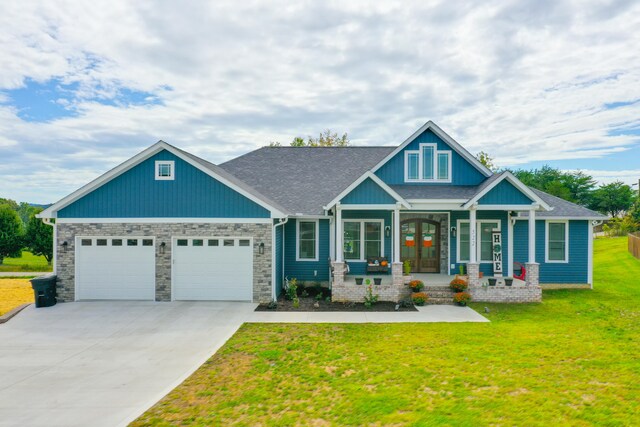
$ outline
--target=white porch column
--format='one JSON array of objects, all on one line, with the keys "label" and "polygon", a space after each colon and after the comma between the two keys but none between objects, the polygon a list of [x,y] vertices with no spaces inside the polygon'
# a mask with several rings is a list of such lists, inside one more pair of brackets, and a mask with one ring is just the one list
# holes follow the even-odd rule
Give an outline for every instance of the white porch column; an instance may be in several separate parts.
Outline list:
[{"label": "white porch column", "polygon": [[335,219],[335,230],[336,234],[335,243],[335,258],[336,262],[343,262],[343,249],[344,247],[343,242],[342,219],[342,210],[340,204],[336,204]]},{"label": "white porch column", "polygon": [[476,213],[476,209],[472,208],[470,211],[470,221],[469,225],[470,239],[470,254],[469,252],[470,259],[470,263],[477,264],[477,228]]},{"label": "white porch column", "polygon": [[530,263],[536,263],[536,255],[535,257],[536,247],[535,218],[535,209],[529,210],[528,229],[528,254],[529,252],[528,261]]},{"label": "white porch column", "polygon": [[392,232],[393,238],[392,244],[393,250],[393,258],[392,263],[401,263],[400,256],[400,210],[396,205],[393,215],[393,234]]},{"label": "white porch column", "polygon": [[334,216],[330,218],[330,227],[329,246],[329,256],[332,261],[336,259],[335,256],[335,227],[336,221],[335,214],[334,212]]}]

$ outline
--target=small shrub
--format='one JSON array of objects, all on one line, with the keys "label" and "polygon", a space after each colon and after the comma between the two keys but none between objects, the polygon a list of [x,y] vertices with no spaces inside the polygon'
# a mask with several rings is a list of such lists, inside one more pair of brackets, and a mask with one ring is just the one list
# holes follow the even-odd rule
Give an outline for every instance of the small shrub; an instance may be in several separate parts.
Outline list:
[{"label": "small shrub", "polygon": [[466,306],[467,304],[471,299],[471,295],[467,292],[459,292],[455,294],[454,295],[453,299],[455,303],[461,306]]},{"label": "small shrub", "polygon": [[307,288],[303,288],[300,294],[301,297],[305,298],[309,296],[309,294],[307,290],[305,289]]},{"label": "small shrub", "polygon": [[365,307],[369,308],[371,307],[378,302],[379,296],[380,295],[374,294],[373,293],[373,289],[371,285],[369,284],[367,288],[367,292],[364,298],[364,303]]},{"label": "small shrub", "polygon": [[326,302],[330,303],[331,301],[331,296],[327,296],[325,299]]},{"label": "small shrub", "polygon": [[365,283],[367,286],[371,285],[371,279],[367,279],[369,278],[365,279]]},{"label": "small shrub", "polygon": [[323,297],[322,293],[317,293],[315,297],[316,300],[319,301],[323,299]]},{"label": "small shrub", "polygon": [[269,309],[273,310],[277,309],[278,304],[276,300],[271,300],[267,307]]},{"label": "small shrub", "polygon": [[456,292],[461,292],[465,291],[468,287],[468,285],[466,281],[457,277],[455,279],[450,282],[450,288]]},{"label": "small shrub", "polygon": [[422,291],[423,288],[424,290],[424,284],[422,281],[418,280],[411,280],[413,281],[409,282],[409,287],[411,288],[412,292],[418,292]]},{"label": "small shrub", "polygon": [[298,287],[296,278],[289,279],[289,283],[285,296],[286,299],[291,300],[297,299],[297,291]]},{"label": "small shrub", "polygon": [[413,306],[414,305],[412,300],[410,299],[404,299],[399,302],[399,305],[404,308],[408,308]]},{"label": "small shrub", "polygon": [[428,295],[426,293],[422,292],[416,292],[412,294],[411,298],[414,304],[418,306],[422,306],[426,303],[428,299]]},{"label": "small shrub", "polygon": [[299,302],[299,298],[296,296],[293,300],[293,307],[295,308],[299,308],[300,304]]}]

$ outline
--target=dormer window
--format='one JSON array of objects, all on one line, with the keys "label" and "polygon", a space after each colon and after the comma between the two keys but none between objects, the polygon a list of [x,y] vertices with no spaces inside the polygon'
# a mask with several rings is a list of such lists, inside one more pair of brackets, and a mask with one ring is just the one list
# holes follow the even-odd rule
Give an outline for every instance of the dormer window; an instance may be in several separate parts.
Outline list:
[{"label": "dormer window", "polygon": [[438,150],[436,144],[419,144],[419,150],[409,150],[405,151],[405,182],[451,182],[451,150]]},{"label": "dormer window", "polygon": [[155,161],[155,180],[174,180],[174,161]]}]

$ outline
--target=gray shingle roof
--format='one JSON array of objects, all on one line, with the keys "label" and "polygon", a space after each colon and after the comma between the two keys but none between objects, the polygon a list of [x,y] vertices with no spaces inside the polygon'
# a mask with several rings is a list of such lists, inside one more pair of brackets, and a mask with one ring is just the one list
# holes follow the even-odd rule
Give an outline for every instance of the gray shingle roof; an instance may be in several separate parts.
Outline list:
[{"label": "gray shingle roof", "polygon": [[[246,187],[285,212],[292,214],[324,215],[323,207],[396,148],[393,147],[264,147],[217,166],[191,155],[192,158],[208,167],[214,167],[218,173],[220,168],[243,183]],[[390,187],[405,199],[470,199],[492,182],[500,177],[503,173],[496,173],[477,186],[431,185],[391,185]],[[535,189],[532,189],[541,199],[554,208],[552,211],[536,213],[538,217],[545,218],[564,217],[598,219],[607,219],[605,216],[581,206],[564,200]]]},{"label": "gray shingle roof", "polygon": [[301,213],[308,215],[324,215],[323,207],[362,175],[395,149],[395,147],[264,147],[219,165],[223,169],[240,179],[267,197],[286,207],[288,211],[294,214]]}]

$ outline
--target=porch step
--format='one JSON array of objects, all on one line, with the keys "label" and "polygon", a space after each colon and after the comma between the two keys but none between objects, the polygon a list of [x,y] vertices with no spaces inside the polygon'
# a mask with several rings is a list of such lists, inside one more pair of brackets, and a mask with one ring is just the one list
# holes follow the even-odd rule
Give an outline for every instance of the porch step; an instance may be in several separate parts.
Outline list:
[{"label": "porch step", "polygon": [[453,304],[453,298],[454,292],[447,286],[425,286],[422,292],[426,292],[429,297],[427,304],[441,305],[442,304]]}]

